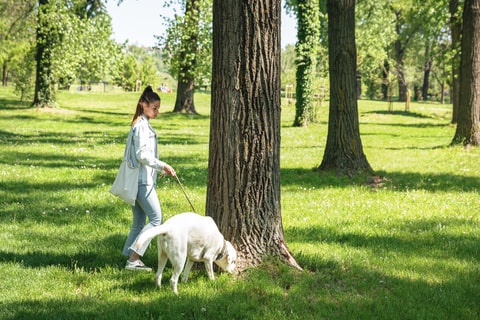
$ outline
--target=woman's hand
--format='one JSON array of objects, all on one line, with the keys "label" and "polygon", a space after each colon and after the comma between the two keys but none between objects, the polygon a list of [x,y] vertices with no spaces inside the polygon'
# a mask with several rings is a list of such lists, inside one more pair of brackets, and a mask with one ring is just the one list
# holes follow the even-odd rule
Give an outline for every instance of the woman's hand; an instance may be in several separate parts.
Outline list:
[{"label": "woman's hand", "polygon": [[165,165],[163,168],[163,172],[168,175],[173,176],[173,177],[176,176],[176,173],[174,169],[170,165],[166,164]]}]

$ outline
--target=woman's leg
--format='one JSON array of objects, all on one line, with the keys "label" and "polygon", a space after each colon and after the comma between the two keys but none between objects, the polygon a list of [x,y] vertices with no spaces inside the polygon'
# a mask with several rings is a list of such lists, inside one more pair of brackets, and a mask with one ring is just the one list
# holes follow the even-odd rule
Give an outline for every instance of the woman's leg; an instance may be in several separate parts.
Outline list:
[{"label": "woman's leg", "polygon": [[132,225],[126,241],[123,248],[122,253],[124,256],[131,257],[132,252],[129,247],[132,246],[145,225],[146,221],[147,215],[141,208],[137,201],[132,208]]},{"label": "woman's leg", "polygon": [[162,213],[160,205],[156,191],[154,186],[140,185],[138,194],[136,204],[134,208],[138,207],[142,212],[142,216],[148,216],[149,223],[145,226],[145,220],[144,218],[142,228],[138,232],[132,242],[130,242],[128,249],[131,254],[130,256],[131,260],[135,260],[137,256],[142,256],[150,243],[150,241],[146,241],[139,249],[135,248],[135,244],[136,240],[140,234],[143,231],[161,224],[162,222]]}]

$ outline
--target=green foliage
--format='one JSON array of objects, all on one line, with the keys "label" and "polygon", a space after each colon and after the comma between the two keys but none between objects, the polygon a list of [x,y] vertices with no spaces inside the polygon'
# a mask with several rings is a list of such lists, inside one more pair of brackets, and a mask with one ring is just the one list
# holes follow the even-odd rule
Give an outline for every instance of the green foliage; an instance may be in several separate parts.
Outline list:
[{"label": "green foliage", "polygon": [[125,56],[122,60],[124,65],[121,65],[121,72],[116,82],[121,85],[125,90],[130,91],[134,90],[136,87],[136,80],[139,79],[139,70],[138,72],[139,67],[139,63],[134,55],[129,54]]},{"label": "green foliage", "polygon": [[159,58],[159,54],[157,49],[139,47],[135,45],[130,45],[124,44],[123,49],[119,54],[116,61],[118,61],[117,72],[112,76],[114,83],[128,91],[132,91],[136,89],[137,80],[140,80],[142,88],[149,83],[156,89],[160,84],[159,65],[163,61]]},{"label": "green foliage", "polygon": [[[315,172],[325,146],[328,105],[319,109],[320,123],[311,123],[308,128],[291,127],[296,112],[293,106],[282,105],[281,181],[282,217],[286,243],[305,272],[298,272],[269,258],[259,267],[236,277],[216,272],[216,281],[209,281],[202,265],[194,269],[188,282],[179,284],[179,297],[174,295],[169,286],[171,267],[167,265],[162,289],[155,287],[153,273],[125,272],[121,250],[131,222],[131,208],[107,193],[119,166],[138,93],[72,93],[60,91],[58,95],[59,109],[32,110],[17,101],[11,88],[0,88],[0,141],[2,148],[0,167],[0,234],[4,243],[0,251],[2,319],[279,319],[479,319],[480,265],[478,244],[480,240],[480,175],[478,170],[479,148],[448,147],[455,128],[450,124],[451,106],[432,103],[411,103],[411,112],[402,112],[404,104],[394,103],[392,112],[387,112],[386,102],[359,101],[360,123],[364,151],[379,176],[377,180],[339,178],[333,175]],[[197,92],[197,108],[204,117],[170,113],[175,99],[173,95],[162,95],[161,114],[151,123],[158,133],[161,158],[174,165],[191,200],[200,213],[204,212],[208,160],[209,116],[210,96]],[[190,208],[175,180],[165,176],[157,182],[165,219]],[[149,265],[156,265],[156,245],[153,241],[143,260]]]},{"label": "green foliage", "polygon": [[19,66],[25,58],[26,54],[30,51],[30,47],[34,37],[32,30],[34,30],[35,18],[34,10],[36,1],[28,0],[21,1],[0,1],[0,65],[2,69],[2,84],[6,85],[10,77],[14,82],[17,78],[16,71],[20,71]]},{"label": "green foliage", "polygon": [[117,69],[120,57],[120,47],[111,39],[111,19],[108,15],[102,14],[88,19],[79,20],[78,24],[75,28],[76,32],[77,42],[72,44],[72,50],[68,50],[76,60],[75,78],[91,82],[96,82],[110,79],[114,76]]},{"label": "green foliage", "polygon": [[296,72],[295,57],[295,45],[287,45],[281,52],[281,76],[282,88],[290,84],[295,86],[295,76]]},{"label": "green foliage", "polygon": [[381,85],[384,80],[382,76],[382,69],[385,59],[389,59],[389,53],[390,47],[395,38],[394,25],[392,22],[392,17],[387,7],[387,3],[368,0],[358,0],[356,10],[356,33],[357,55],[357,65],[363,81],[367,88],[365,92],[370,99],[381,97]]},{"label": "green foliage", "polygon": [[35,55],[34,48],[30,47],[27,47],[22,60],[14,65],[11,70],[14,76],[15,80],[15,93],[19,94],[20,99],[21,101],[28,100],[32,101],[33,97],[33,87],[35,70],[35,66],[32,62]]}]

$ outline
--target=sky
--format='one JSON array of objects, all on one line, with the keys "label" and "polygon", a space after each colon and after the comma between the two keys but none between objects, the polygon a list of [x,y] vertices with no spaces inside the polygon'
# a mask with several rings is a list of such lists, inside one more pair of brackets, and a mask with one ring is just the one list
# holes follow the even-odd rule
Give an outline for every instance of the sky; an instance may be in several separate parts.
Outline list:
[{"label": "sky", "polygon": [[[162,35],[164,26],[160,17],[161,14],[166,15],[170,9],[163,8],[164,1],[158,0],[124,0],[120,6],[117,5],[118,0],[108,0],[107,5],[107,9],[112,19],[112,26],[115,40],[121,44],[128,39],[129,43],[141,46],[153,46],[157,43],[153,35]],[[282,16],[281,36],[282,48],[289,44],[294,44],[296,41],[296,22],[295,18],[286,14],[283,9]]]}]

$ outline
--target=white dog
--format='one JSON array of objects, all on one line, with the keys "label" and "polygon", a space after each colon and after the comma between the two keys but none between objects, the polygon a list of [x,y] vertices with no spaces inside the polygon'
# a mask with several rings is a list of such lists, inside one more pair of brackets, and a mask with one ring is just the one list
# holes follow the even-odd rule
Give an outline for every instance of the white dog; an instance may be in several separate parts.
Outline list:
[{"label": "white dog", "polygon": [[174,293],[178,294],[177,286],[179,276],[185,266],[182,282],[186,282],[193,263],[203,261],[210,279],[214,280],[213,263],[214,261],[221,269],[230,273],[234,272],[237,255],[236,251],[230,242],[225,240],[212,218],[207,216],[201,216],[194,213],[188,212],[176,215],[167,220],[164,224],[151,228],[142,233],[137,240],[136,247],[139,248],[146,241],[158,235],[158,269],[156,275],[156,282],[159,287],[161,286],[162,274],[167,261],[170,260],[174,269],[171,279],[171,283]]}]

